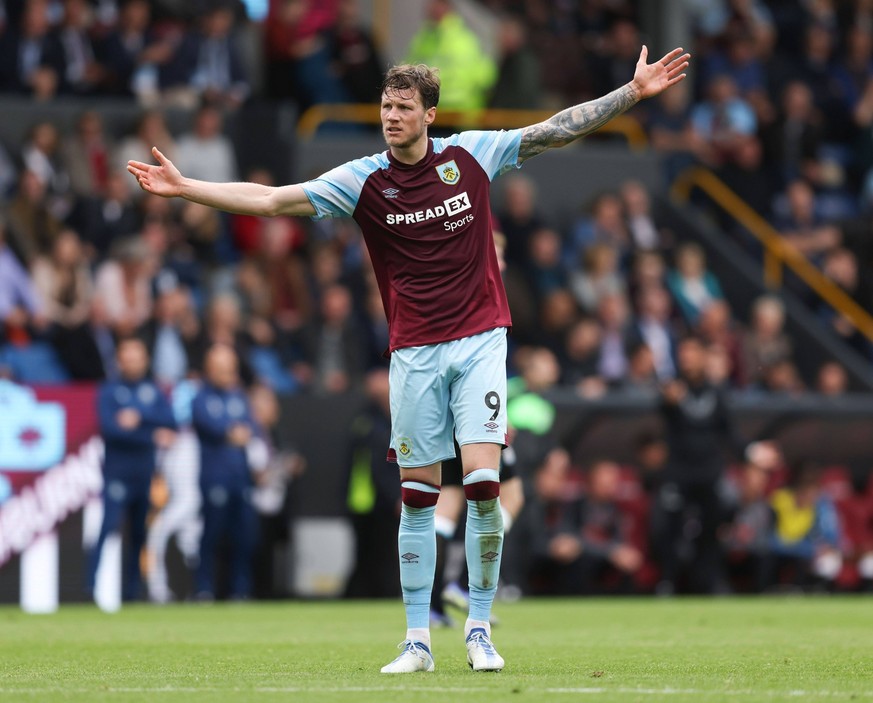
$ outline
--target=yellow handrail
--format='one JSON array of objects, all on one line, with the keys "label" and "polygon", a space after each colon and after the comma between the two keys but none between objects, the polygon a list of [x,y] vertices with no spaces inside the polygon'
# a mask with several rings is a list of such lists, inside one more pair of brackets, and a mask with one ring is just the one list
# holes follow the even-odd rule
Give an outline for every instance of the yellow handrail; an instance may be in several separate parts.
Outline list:
[{"label": "yellow handrail", "polygon": [[[547,111],[535,110],[488,109],[474,112],[441,110],[438,115],[438,126],[452,128],[477,128],[486,129],[517,128],[535,124],[551,117],[554,113]],[[320,126],[326,122],[336,122],[369,125],[380,125],[379,105],[373,104],[359,104],[321,104],[310,107],[300,116],[297,126],[297,135],[299,139],[307,141],[312,139]],[[638,151],[643,149],[649,144],[645,132],[637,120],[627,115],[620,115],[598,129],[598,133],[608,133],[623,136],[631,148]]]},{"label": "yellow handrail", "polygon": [[820,272],[796,247],[785,240],[770,224],[709,170],[701,167],[692,167],[683,172],[673,183],[671,191],[674,198],[687,202],[693,189],[697,188],[703,191],[724,211],[730,215],[748,231],[757,238],[764,248],[764,279],[768,288],[779,288],[782,284],[783,266],[787,266],[826,302],[851,322],[853,326],[873,342],[873,317],[856,303],[848,294]]}]

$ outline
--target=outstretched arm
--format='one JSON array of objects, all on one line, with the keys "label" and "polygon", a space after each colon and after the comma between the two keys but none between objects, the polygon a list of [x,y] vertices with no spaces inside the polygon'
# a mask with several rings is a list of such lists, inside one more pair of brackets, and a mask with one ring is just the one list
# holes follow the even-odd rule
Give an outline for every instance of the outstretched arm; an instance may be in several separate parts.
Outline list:
[{"label": "outstretched arm", "polygon": [[678,47],[653,64],[647,64],[648,49],[643,45],[633,79],[625,85],[600,98],[569,108],[540,123],[524,128],[519,151],[519,163],[548,149],[563,146],[594,131],[641,100],[656,95],[685,78],[684,70],[689,66],[690,55]]},{"label": "outstretched arm", "polygon": [[317,214],[300,184],[273,187],[252,183],[213,183],[184,177],[170,160],[153,146],[152,153],[157,161],[157,165],[133,161],[128,162],[127,169],[137,180],[141,188],[147,192],[164,197],[178,197],[229,212],[261,216],[289,215],[312,216]]}]

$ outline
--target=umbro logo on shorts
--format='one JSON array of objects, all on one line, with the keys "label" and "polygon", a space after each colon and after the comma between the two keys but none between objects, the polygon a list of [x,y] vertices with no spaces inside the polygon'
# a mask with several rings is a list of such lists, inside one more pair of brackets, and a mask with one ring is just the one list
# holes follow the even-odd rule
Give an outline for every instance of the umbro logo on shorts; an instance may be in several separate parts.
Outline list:
[{"label": "umbro logo on shorts", "polygon": [[403,559],[404,563],[418,563],[419,555],[409,552],[408,552],[401,555],[401,559]]},{"label": "umbro logo on shorts", "polygon": [[492,422],[486,422],[488,423],[484,423],[484,427],[485,427],[490,431],[496,431],[499,427],[498,423]]}]

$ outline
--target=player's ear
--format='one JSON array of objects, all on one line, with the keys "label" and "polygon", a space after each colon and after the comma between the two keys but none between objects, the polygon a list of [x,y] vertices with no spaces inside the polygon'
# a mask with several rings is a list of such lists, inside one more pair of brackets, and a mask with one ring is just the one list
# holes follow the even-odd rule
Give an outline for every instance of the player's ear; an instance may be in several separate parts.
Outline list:
[{"label": "player's ear", "polygon": [[425,118],[425,124],[428,126],[434,122],[436,114],[436,106],[426,109]]}]

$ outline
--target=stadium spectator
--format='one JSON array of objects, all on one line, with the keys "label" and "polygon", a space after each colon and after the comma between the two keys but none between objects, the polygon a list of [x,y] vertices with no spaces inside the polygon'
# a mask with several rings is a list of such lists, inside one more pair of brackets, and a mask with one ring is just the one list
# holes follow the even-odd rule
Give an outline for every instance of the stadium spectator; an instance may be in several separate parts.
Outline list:
[{"label": "stadium spectator", "polygon": [[249,97],[250,85],[234,32],[234,21],[233,6],[227,1],[212,5],[199,17],[197,29],[186,32],[176,49],[172,58],[160,67],[159,77],[164,102],[190,107],[203,100],[229,108],[237,108]]},{"label": "stadium spectator", "polygon": [[25,170],[21,174],[19,179],[17,193],[9,203],[6,212],[7,241],[22,261],[28,265],[33,262],[38,255],[49,252],[63,225],[51,210],[46,184],[33,171]]},{"label": "stadium spectator", "polygon": [[840,546],[841,535],[838,514],[832,501],[819,487],[820,472],[809,464],[797,468],[788,486],[775,490],[769,501],[776,516],[771,548],[777,559],[775,579],[777,583],[782,583],[783,570],[791,573],[786,576],[788,582],[803,588],[822,588],[833,589],[835,581],[841,570],[843,561]]},{"label": "stadium spectator", "polygon": [[554,229],[542,228],[533,232],[529,240],[529,246],[527,264],[525,272],[529,289],[535,300],[542,304],[545,299],[557,291],[565,289],[567,285],[567,274],[561,260],[561,240],[559,235]]},{"label": "stadium spectator", "polygon": [[820,214],[815,191],[807,181],[795,180],[788,185],[785,191],[784,214],[776,220],[776,227],[785,240],[815,262],[820,264],[824,253],[839,245],[840,241],[840,231],[838,227],[824,220]]},{"label": "stadium spectator", "polygon": [[88,0],[63,0],[63,18],[56,30],[58,42],[62,48],[64,70],[60,86],[62,93],[78,96],[85,96],[97,93],[105,82],[106,70],[96,57],[96,47],[92,37],[93,14]]},{"label": "stadium spectator", "polygon": [[52,32],[49,17],[49,3],[45,0],[26,0],[20,19],[20,27],[6,27],[0,35],[0,91],[31,96],[39,100],[48,100],[57,94],[64,74],[64,55],[57,35]]},{"label": "stadium spectator", "polygon": [[94,290],[93,279],[81,241],[75,231],[66,228],[59,235],[50,254],[38,257],[33,264],[32,271],[34,285],[45,305],[46,314],[51,323],[50,337],[61,361],[74,380],[100,380],[104,378],[103,367],[90,327]]},{"label": "stadium spectator", "polygon": [[61,154],[64,171],[68,174],[72,192],[76,197],[85,198],[101,197],[106,194],[113,157],[114,142],[105,130],[102,116],[99,111],[90,109],[81,113],[77,120],[75,133],[65,139],[61,145]]},{"label": "stadium spectator", "polygon": [[612,294],[602,298],[598,312],[598,317],[603,330],[600,348],[598,372],[600,376],[609,384],[617,384],[621,382],[627,372],[628,365],[627,348],[631,322],[630,307],[625,295],[619,294]]},{"label": "stadium spectator", "polygon": [[636,393],[640,392],[647,393],[657,390],[661,382],[658,377],[654,353],[651,348],[643,341],[638,340],[631,345],[628,350],[628,367],[627,372],[620,387],[627,392]]},{"label": "stadium spectator", "polygon": [[598,374],[602,331],[597,319],[590,317],[582,317],[576,321],[568,331],[561,359],[561,384],[574,387],[581,396],[588,397],[602,395],[607,388]]},{"label": "stadium spectator", "polygon": [[614,248],[622,261],[629,252],[632,245],[631,236],[625,216],[622,200],[616,193],[606,192],[597,196],[591,206],[591,213],[580,218],[573,224],[567,243],[565,262],[571,268],[586,249],[596,243],[606,244]]},{"label": "stadium spectator", "polygon": [[503,207],[499,210],[497,218],[507,239],[506,260],[509,266],[523,266],[527,260],[529,241],[537,230],[547,227],[547,224],[536,208],[537,193],[534,182],[528,177],[522,174],[512,174],[507,177],[503,186]]},{"label": "stadium spectator", "polygon": [[817,373],[815,388],[822,395],[833,398],[838,398],[846,394],[849,389],[849,382],[848,375],[845,368],[838,362],[834,361],[828,361],[820,366]]},{"label": "stadium spectator", "polygon": [[110,171],[107,177],[105,192],[102,197],[77,199],[73,208],[67,219],[68,224],[81,233],[91,258],[101,262],[110,252],[113,243],[139,233],[143,224],[143,217],[134,200],[134,196],[129,181],[120,171]]},{"label": "stadium spectator", "polygon": [[762,380],[767,370],[778,362],[791,359],[793,351],[791,341],[784,331],[785,317],[785,308],[780,300],[772,296],[762,296],[756,300],[753,306],[750,327],[742,339],[742,367],[744,371],[744,381],[746,385],[752,385]]},{"label": "stadium spectator", "polygon": [[[766,218],[772,211],[775,196],[777,192],[773,178],[768,174],[761,141],[756,135],[748,135],[737,139],[734,146],[733,159],[716,168],[715,172],[724,183],[756,212]],[[737,237],[750,252],[757,254],[761,247],[750,233],[740,228],[730,213],[720,212],[717,217],[726,231],[735,232]]]},{"label": "stadium spectator", "polygon": [[190,296],[187,291],[177,286],[171,286],[159,291],[155,299],[153,314],[137,331],[137,335],[141,338],[149,351],[152,361],[151,368],[155,380],[164,387],[173,387],[188,375],[193,348],[197,341],[199,330],[199,325],[190,304]]},{"label": "stadium spectator", "polygon": [[717,166],[735,160],[738,147],[744,138],[755,134],[757,127],[757,119],[751,106],[738,95],[736,83],[730,76],[723,74],[713,77],[707,86],[707,98],[693,107],[691,115],[691,124],[699,140],[708,144],[703,160],[710,165]]},{"label": "stadium spectator", "polygon": [[177,142],[177,157],[180,167],[200,179],[208,178],[221,182],[230,182],[239,180],[235,153],[232,143],[223,132],[223,121],[222,114],[218,107],[209,103],[205,103],[198,108],[194,120],[193,130],[180,136]]},{"label": "stadium spectator", "polygon": [[[868,311],[873,311],[873,287],[869,284],[869,276],[861,276],[857,259],[850,250],[841,247],[832,250],[826,254],[823,263],[822,272],[862,308]],[[869,341],[846,317],[826,303],[820,302],[818,311],[819,317],[824,325],[864,357],[873,358],[873,349]]]},{"label": "stadium spectator", "polygon": [[629,338],[630,343],[643,342],[651,351],[658,380],[666,381],[676,376],[676,333],[671,319],[672,303],[668,291],[660,286],[638,291],[636,300],[637,313],[633,323]]},{"label": "stadium spectator", "polygon": [[362,379],[365,361],[362,352],[362,334],[353,315],[351,292],[344,286],[334,283],[323,290],[317,318],[303,328],[301,335],[301,344],[303,351],[303,361],[295,365],[294,372],[298,379],[317,393],[344,393],[356,387]]},{"label": "stadium spectator", "polygon": [[771,539],[774,517],[767,495],[770,476],[767,472],[756,466],[749,464],[731,478],[727,509],[727,519],[720,530],[720,539],[726,554],[728,574],[733,589],[761,593],[771,585],[773,556],[771,550]]},{"label": "stadium spectator", "polygon": [[692,98],[689,85],[678,85],[676,89],[663,93],[654,101],[647,114],[646,125],[652,147],[664,157],[666,174],[671,181],[683,171],[694,164],[698,160],[704,160],[708,152],[708,144],[704,137],[693,128],[691,120],[691,108]]},{"label": "stadium spectator", "polygon": [[[429,0],[426,7],[426,18],[424,24],[411,39],[405,62],[412,64],[421,63],[440,67],[441,89],[440,106],[446,110],[470,111],[485,107],[488,102],[488,97],[497,77],[496,68],[493,61],[483,50],[476,35],[463,18],[453,7],[452,0]],[[623,83],[631,72],[609,87]]]},{"label": "stadium spectator", "polygon": [[582,255],[581,269],[571,271],[569,277],[569,286],[577,303],[587,313],[596,312],[603,295],[626,292],[624,281],[618,270],[618,255],[614,248],[604,243],[597,243],[587,248]]},{"label": "stadium spectator", "polygon": [[27,141],[22,145],[21,159],[24,169],[36,175],[47,190],[55,214],[61,218],[65,214],[66,202],[61,200],[69,192],[69,178],[59,157],[60,135],[58,130],[52,122],[45,121],[34,124],[30,130]]},{"label": "stadium spectator", "polygon": [[156,449],[167,449],[175,439],[176,423],[168,400],[148,376],[149,359],[145,346],[138,340],[129,337],[118,344],[117,359],[120,379],[101,384],[98,396],[98,415],[105,448],[103,468],[103,520],[99,536],[88,559],[87,591],[93,595],[104,542],[110,534],[120,531],[126,521],[129,537],[124,562],[122,592],[124,601],[138,598],[140,586],[140,554],[146,542],[146,519],[150,506],[150,487],[156,464]]},{"label": "stadium spectator", "polygon": [[216,344],[207,351],[204,363],[204,384],[192,403],[192,423],[200,443],[200,487],[202,503],[203,529],[200,546],[200,554],[195,576],[196,600],[208,602],[216,598],[215,577],[216,559],[225,540],[229,545],[228,563],[229,573],[227,592],[231,599],[244,600],[250,597],[252,584],[251,564],[255,522],[250,493],[253,481],[246,449],[256,430],[249,401],[240,386],[236,353],[231,346]]},{"label": "stadium spectator", "polygon": [[0,321],[3,327],[0,331],[0,338],[5,342],[26,346],[30,339],[30,331],[43,329],[48,321],[45,312],[45,305],[27,271],[6,244],[4,223],[0,220]]},{"label": "stadium spectator", "polygon": [[229,291],[213,296],[206,309],[204,330],[198,336],[189,360],[190,368],[201,374],[206,372],[206,360],[209,350],[216,346],[227,346],[235,351],[235,371],[245,385],[250,385],[254,379],[254,374],[248,359],[251,347],[251,340],[245,330],[242,310],[237,296]]},{"label": "stadium spectator", "polygon": [[351,101],[357,103],[377,103],[380,99],[380,88],[385,65],[370,30],[362,25],[360,14],[361,10],[359,0],[339,0],[337,7],[337,15],[336,22],[330,30],[329,43],[332,55],[332,69],[341,83],[346,96]]},{"label": "stadium spectator", "polygon": [[557,577],[559,594],[589,594],[602,592],[610,577],[618,577],[618,583],[609,585],[610,592],[629,593],[634,591],[633,577],[643,565],[643,554],[630,542],[628,533],[629,521],[618,505],[620,467],[612,461],[597,461],[588,469],[586,491],[581,499],[565,507],[558,532],[549,542],[549,555],[559,565]]},{"label": "stadium spectator", "polygon": [[619,17],[612,22],[608,29],[606,40],[597,44],[590,57],[591,67],[593,75],[593,89],[596,94],[607,92],[627,79],[627,75],[632,75],[637,58],[638,48],[641,44],[639,28],[634,22],[626,18]]},{"label": "stadium spectator", "polygon": [[114,242],[112,258],[103,262],[97,269],[95,277],[95,295],[100,301],[108,323],[116,335],[123,337],[132,334],[148,319],[152,312],[152,294],[150,283],[153,271],[153,262],[148,260],[148,249],[141,237],[132,237]]},{"label": "stadium spectator", "polygon": [[521,18],[515,15],[507,14],[500,17],[498,29],[499,60],[496,81],[491,92],[489,107],[496,109],[539,109],[542,102],[542,78],[539,58],[529,43],[527,28]]},{"label": "stadium spectator", "polygon": [[620,189],[620,194],[633,247],[638,251],[663,250],[671,244],[669,233],[663,228],[659,226],[653,213],[651,198],[648,190],[640,181],[630,180],[623,183]]},{"label": "stadium spectator", "polygon": [[675,268],[668,274],[667,285],[687,324],[692,327],[696,325],[703,311],[715,301],[723,299],[723,293],[717,278],[706,267],[705,253],[700,245],[687,241],[678,247],[675,254]]},{"label": "stadium spectator", "polygon": [[159,36],[152,23],[150,3],[146,0],[125,0],[121,5],[117,24],[96,47],[97,54],[106,71],[103,90],[112,95],[135,96],[141,105],[155,106],[160,99],[158,79],[159,67],[169,61],[173,54],[174,46],[172,36]]}]

